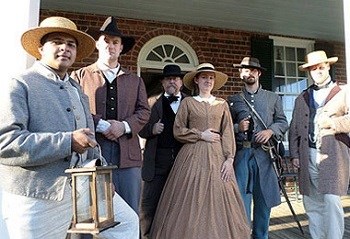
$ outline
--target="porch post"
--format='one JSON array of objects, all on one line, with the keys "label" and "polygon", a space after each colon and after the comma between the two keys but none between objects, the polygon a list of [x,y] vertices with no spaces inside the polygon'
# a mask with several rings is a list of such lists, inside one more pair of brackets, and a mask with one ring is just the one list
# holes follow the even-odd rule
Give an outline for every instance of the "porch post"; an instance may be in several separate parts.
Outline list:
[{"label": "porch post", "polygon": [[[12,76],[21,72],[31,65],[34,61],[33,57],[26,54],[22,47],[20,40],[22,33],[29,28],[38,25],[40,6],[40,0],[11,0],[2,5],[1,16],[2,37],[0,39],[0,44],[2,47],[2,54],[1,65],[3,66],[2,73],[2,78],[0,81],[8,80]],[[4,220],[2,218],[2,210],[0,206],[0,234],[2,239],[9,239]],[[0,205],[2,201],[2,191],[0,188]]]},{"label": "porch post", "polygon": [[345,52],[346,70],[346,75],[347,83],[350,84],[349,79],[350,81],[350,1],[348,0],[343,0],[344,21],[344,26],[345,44]]}]

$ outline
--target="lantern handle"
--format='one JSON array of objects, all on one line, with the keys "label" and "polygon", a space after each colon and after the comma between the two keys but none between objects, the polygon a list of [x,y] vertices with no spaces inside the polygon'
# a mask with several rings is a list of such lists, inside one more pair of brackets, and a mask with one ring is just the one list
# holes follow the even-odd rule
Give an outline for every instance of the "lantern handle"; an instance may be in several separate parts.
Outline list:
[{"label": "lantern handle", "polygon": [[[101,166],[108,166],[108,162],[106,160],[102,155],[102,151],[100,146],[98,143],[93,149],[97,148],[98,154],[98,158],[89,160],[88,159],[83,162],[82,159],[83,158],[81,154],[78,154],[78,159],[75,164],[72,168],[90,167]],[[95,155],[95,154],[96,153],[92,154]]]}]

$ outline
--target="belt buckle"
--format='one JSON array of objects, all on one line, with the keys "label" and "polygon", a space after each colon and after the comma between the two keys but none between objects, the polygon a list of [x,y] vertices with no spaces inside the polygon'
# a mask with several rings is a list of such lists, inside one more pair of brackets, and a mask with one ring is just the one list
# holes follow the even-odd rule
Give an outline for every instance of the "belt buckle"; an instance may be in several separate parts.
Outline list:
[{"label": "belt buckle", "polygon": [[246,148],[251,148],[251,142],[249,141],[243,141],[243,147]]}]

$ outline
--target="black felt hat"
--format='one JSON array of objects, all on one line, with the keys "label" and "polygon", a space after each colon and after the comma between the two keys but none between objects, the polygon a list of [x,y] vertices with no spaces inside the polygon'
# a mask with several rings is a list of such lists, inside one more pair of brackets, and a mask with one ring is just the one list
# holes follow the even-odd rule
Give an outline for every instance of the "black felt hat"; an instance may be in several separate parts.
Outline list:
[{"label": "black felt hat", "polygon": [[174,76],[177,77],[177,76],[182,78],[184,74],[181,72],[181,68],[178,65],[174,64],[169,64],[165,66],[164,65],[163,71],[163,75],[161,76],[166,77]]},{"label": "black felt hat", "polygon": [[128,52],[133,47],[135,43],[135,39],[132,37],[123,35],[121,31],[118,28],[116,18],[112,16],[109,16],[105,21],[101,28],[97,30],[98,29],[90,29],[89,28],[88,33],[96,39],[97,39],[102,35],[118,36],[122,39],[123,49],[121,53],[122,54],[124,54]]}]

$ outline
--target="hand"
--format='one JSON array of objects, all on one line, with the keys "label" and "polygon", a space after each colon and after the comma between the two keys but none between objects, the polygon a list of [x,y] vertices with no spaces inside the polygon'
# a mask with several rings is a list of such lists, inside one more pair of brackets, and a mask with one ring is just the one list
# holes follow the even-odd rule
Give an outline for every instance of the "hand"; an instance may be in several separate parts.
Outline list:
[{"label": "hand", "polygon": [[335,129],[335,125],[333,121],[330,117],[324,115],[320,117],[317,120],[318,125],[320,129],[333,129],[333,130]]},{"label": "hand", "polygon": [[219,142],[221,137],[219,133],[215,132],[214,129],[212,129],[210,128],[206,130],[201,133],[201,139],[207,142]]},{"label": "hand", "polygon": [[234,175],[233,163],[233,159],[231,158],[227,158],[229,159],[225,160],[221,168],[221,179],[225,182],[229,182],[227,181],[233,180]]},{"label": "hand", "polygon": [[271,129],[267,129],[256,133],[255,136],[255,142],[258,143],[262,144],[266,144],[273,134],[273,131]]},{"label": "hand", "polygon": [[299,159],[300,158],[294,158],[290,161],[292,161],[292,165],[296,168],[300,168]]},{"label": "hand", "polygon": [[160,118],[153,126],[152,131],[153,135],[161,134],[163,132],[164,128],[164,124],[159,122],[162,120]]},{"label": "hand", "polygon": [[89,128],[83,128],[75,131],[73,131],[71,139],[71,145],[72,151],[76,152],[80,154],[84,153],[88,148],[94,148],[97,144],[97,143],[94,139],[94,135]]},{"label": "hand", "polygon": [[245,118],[239,122],[238,127],[238,128],[240,132],[244,132],[248,131],[250,123],[250,117],[247,117]]},{"label": "hand", "polygon": [[113,141],[117,141],[119,137],[123,135],[125,131],[125,127],[124,123],[119,121],[113,120],[109,120],[107,121],[111,124],[110,126],[103,134],[106,138]]}]

